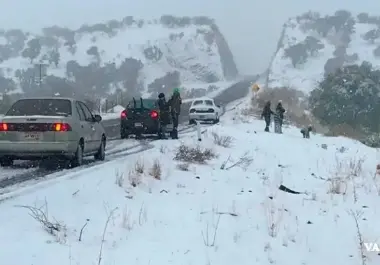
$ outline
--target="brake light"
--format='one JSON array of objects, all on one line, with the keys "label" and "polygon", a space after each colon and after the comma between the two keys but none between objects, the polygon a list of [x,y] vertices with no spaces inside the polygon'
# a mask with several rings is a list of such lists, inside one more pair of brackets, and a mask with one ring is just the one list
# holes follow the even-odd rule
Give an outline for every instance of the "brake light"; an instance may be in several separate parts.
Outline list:
[{"label": "brake light", "polygon": [[2,132],[7,131],[8,131],[8,124],[6,123],[0,123],[0,131],[4,131]]},{"label": "brake light", "polygon": [[156,111],[151,111],[150,115],[152,119],[153,118],[154,119],[158,118],[158,112]]},{"label": "brake light", "polygon": [[54,123],[52,129],[53,127],[53,131],[61,132],[65,132],[73,130],[72,129],[70,125],[66,123]]},{"label": "brake light", "polygon": [[124,110],[121,112],[121,116],[119,116],[123,119],[127,118],[127,114],[126,110]]}]

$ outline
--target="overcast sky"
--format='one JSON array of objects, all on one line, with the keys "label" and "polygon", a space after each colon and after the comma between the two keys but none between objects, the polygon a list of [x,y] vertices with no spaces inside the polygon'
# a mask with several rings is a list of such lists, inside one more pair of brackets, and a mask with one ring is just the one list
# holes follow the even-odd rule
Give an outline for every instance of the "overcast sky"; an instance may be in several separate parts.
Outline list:
[{"label": "overcast sky", "polygon": [[118,19],[128,15],[145,18],[158,17],[163,14],[184,15],[207,15],[216,19],[217,23],[229,42],[239,69],[242,74],[254,74],[265,69],[274,50],[283,24],[289,17],[297,15],[309,10],[331,13],[338,9],[347,9],[355,13],[375,11],[374,15],[380,15],[380,0],[320,0],[316,1],[294,0],[168,0],[61,0],[0,0],[0,6],[1,10],[0,23],[4,28],[23,28],[27,30],[33,30],[54,24],[72,27],[77,27],[84,23],[95,23],[110,19]]}]

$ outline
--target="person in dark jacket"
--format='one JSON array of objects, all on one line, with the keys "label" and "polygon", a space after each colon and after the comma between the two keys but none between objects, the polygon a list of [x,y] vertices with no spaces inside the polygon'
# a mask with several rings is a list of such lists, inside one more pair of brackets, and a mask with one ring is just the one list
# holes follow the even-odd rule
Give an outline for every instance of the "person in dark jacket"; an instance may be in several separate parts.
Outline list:
[{"label": "person in dark jacket", "polygon": [[181,110],[182,99],[181,98],[180,93],[178,88],[175,88],[172,96],[169,100],[168,102],[171,108],[171,115],[173,122],[173,130],[171,134],[173,139],[178,139],[178,129],[179,117]]},{"label": "person in dark jacket", "polygon": [[282,103],[283,102],[279,101],[276,108],[274,117],[275,129],[275,133],[277,133],[281,134],[282,132],[282,127],[284,116],[285,110],[282,105]]},{"label": "person in dark jacket", "polygon": [[271,115],[272,115],[276,114],[271,110],[271,103],[269,100],[265,105],[263,111],[261,115],[261,118],[264,118],[266,124],[265,131],[268,132],[269,132],[269,128],[271,119]]},{"label": "person in dark jacket", "polygon": [[164,93],[160,93],[158,97],[158,99],[157,104],[160,112],[159,119],[159,124],[158,135],[160,139],[167,139],[166,135],[167,131],[167,125],[170,124],[170,105],[166,101]]},{"label": "person in dark jacket", "polygon": [[302,129],[301,129],[300,133],[301,132],[303,136],[303,138],[305,138],[309,139],[310,137],[310,133],[313,129],[311,125],[309,125],[309,126]]}]

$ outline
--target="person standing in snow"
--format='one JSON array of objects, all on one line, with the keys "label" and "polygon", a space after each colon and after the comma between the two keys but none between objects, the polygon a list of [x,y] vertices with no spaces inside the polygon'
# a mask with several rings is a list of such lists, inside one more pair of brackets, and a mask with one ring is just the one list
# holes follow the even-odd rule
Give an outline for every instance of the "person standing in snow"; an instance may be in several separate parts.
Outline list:
[{"label": "person standing in snow", "polygon": [[275,133],[283,134],[282,133],[282,127],[284,116],[285,110],[282,105],[282,101],[279,101],[276,108],[274,118],[275,129]]},{"label": "person standing in snow", "polygon": [[265,131],[265,132],[269,132],[269,128],[271,119],[271,115],[272,115],[276,114],[271,110],[271,103],[269,100],[265,105],[263,111],[261,115],[261,118],[264,118],[266,124]]},{"label": "person standing in snow", "polygon": [[173,91],[173,94],[171,98],[169,99],[168,104],[170,105],[171,109],[171,116],[173,121],[173,125],[172,138],[174,139],[178,139],[178,130],[179,116],[181,111],[181,107],[182,101],[179,90],[179,88],[175,88]]},{"label": "person standing in snow", "polygon": [[160,139],[167,139],[166,135],[167,129],[167,125],[170,124],[170,105],[166,101],[164,93],[160,93],[158,97],[158,99],[157,104],[160,112],[159,119],[159,131],[158,135]]},{"label": "person standing in snow", "polygon": [[301,129],[300,133],[301,132],[303,136],[303,138],[305,138],[309,139],[310,137],[310,132],[313,130],[311,125],[309,125],[309,126],[302,129]]}]

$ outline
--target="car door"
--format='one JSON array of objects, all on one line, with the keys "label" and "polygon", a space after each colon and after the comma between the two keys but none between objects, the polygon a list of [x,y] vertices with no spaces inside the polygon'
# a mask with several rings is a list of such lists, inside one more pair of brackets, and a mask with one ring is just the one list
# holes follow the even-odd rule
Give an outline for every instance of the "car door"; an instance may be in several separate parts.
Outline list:
[{"label": "car door", "polygon": [[83,111],[85,116],[86,122],[87,122],[90,129],[90,145],[91,151],[94,151],[98,149],[100,145],[101,136],[102,135],[98,136],[99,132],[100,134],[98,126],[99,124],[96,122],[95,121],[93,116],[90,110],[85,103],[81,102],[79,102],[79,104]]},{"label": "car door", "polygon": [[91,128],[89,124],[86,120],[85,112],[83,110],[79,103],[80,102],[76,102],[76,107],[77,111],[80,121],[80,134],[84,139],[84,152],[87,153],[91,151]]}]

